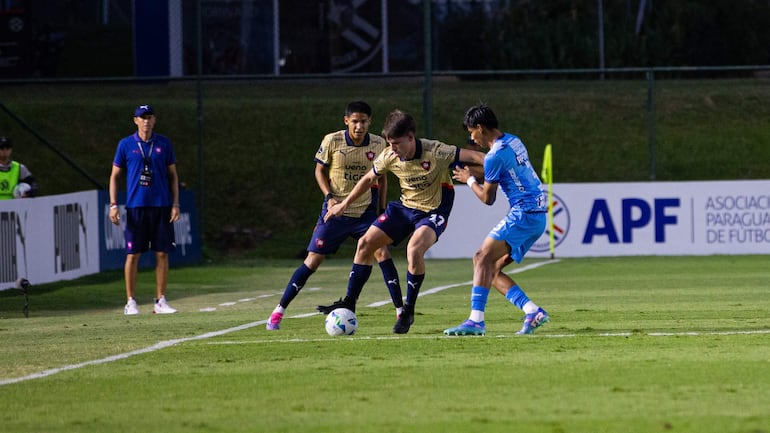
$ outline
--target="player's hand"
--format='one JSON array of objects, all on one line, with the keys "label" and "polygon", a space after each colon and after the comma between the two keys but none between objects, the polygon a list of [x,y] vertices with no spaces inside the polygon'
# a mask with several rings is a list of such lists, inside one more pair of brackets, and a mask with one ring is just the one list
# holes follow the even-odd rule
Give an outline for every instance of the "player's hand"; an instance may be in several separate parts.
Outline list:
[{"label": "player's hand", "polygon": [[170,222],[173,223],[179,220],[180,216],[180,210],[179,206],[172,206],[171,211],[170,218]]},{"label": "player's hand", "polygon": [[120,224],[120,209],[116,206],[117,207],[110,208],[110,220],[113,224],[118,225]]},{"label": "player's hand", "polygon": [[471,175],[470,171],[468,167],[456,167],[453,171],[453,179],[458,181],[462,183],[466,183],[468,179]]},{"label": "player's hand", "polygon": [[324,216],[324,222],[327,222],[331,218],[336,217],[342,215],[346,207],[341,202],[327,208],[327,212]]}]

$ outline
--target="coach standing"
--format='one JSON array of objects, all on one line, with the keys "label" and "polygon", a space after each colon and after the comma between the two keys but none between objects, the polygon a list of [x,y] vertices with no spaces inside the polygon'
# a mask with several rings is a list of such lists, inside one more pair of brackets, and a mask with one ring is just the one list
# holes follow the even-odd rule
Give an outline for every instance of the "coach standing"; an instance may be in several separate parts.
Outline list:
[{"label": "coach standing", "polygon": [[127,300],[124,315],[139,315],[135,294],[138,265],[141,254],[151,249],[156,253],[156,293],[153,314],[169,314],[178,311],[167,304],[165,297],[169,268],[168,254],[175,247],[174,224],[179,218],[179,186],[175,155],[170,140],[164,136],[153,132],[156,121],[155,113],[151,105],[140,105],[135,110],[133,120],[137,127],[137,132],[119,141],[113,163],[109,185],[110,203],[109,217],[112,223],[119,226],[120,212],[117,200],[120,176],[125,170],[127,190],[125,207],[126,213],[125,235],[127,252],[124,272]]}]

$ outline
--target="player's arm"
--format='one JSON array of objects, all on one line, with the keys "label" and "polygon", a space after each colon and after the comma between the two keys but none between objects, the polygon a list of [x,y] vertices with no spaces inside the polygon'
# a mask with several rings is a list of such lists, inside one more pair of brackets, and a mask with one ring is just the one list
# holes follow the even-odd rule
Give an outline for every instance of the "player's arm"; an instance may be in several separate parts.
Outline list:
[{"label": "player's arm", "polygon": [[354,188],[346,198],[340,202],[332,206],[328,207],[327,213],[324,217],[324,221],[328,221],[330,218],[342,215],[349,204],[359,198],[375,184],[381,176],[377,174],[374,170],[370,170],[367,174],[362,177],[356,184]]},{"label": "player's arm", "polygon": [[485,182],[483,176],[481,177],[482,181],[479,183],[469,167],[456,167],[453,171],[453,179],[467,184],[477,198],[487,205],[493,205],[496,199],[496,194],[498,187],[498,183]]},{"label": "player's arm", "polygon": [[326,165],[317,160],[315,170],[315,178],[318,185],[324,197],[328,197],[329,205],[330,206],[338,201],[331,196],[332,191],[331,186],[329,179],[328,171]]},{"label": "player's arm", "polygon": [[475,150],[463,148],[460,148],[458,158],[460,162],[467,164],[479,166],[483,166],[484,163],[485,153]]},{"label": "player's arm", "polygon": [[110,177],[109,188],[110,207],[109,216],[110,221],[115,225],[119,225],[120,213],[117,204],[117,200],[119,189],[119,180],[122,173],[121,167],[113,165]]},{"label": "player's arm", "polygon": [[170,217],[170,222],[175,222],[179,219],[180,215],[179,192],[179,182],[178,173],[176,168],[176,164],[171,164],[167,166],[169,186],[172,199],[172,205]]},{"label": "player's arm", "polygon": [[385,209],[387,205],[387,189],[388,185],[387,176],[380,176],[377,182],[379,187],[379,193],[378,214]]},{"label": "player's arm", "polygon": [[475,174],[479,165],[483,167],[485,155],[483,152],[464,148],[460,148],[458,158],[462,163],[472,164],[471,168],[467,166],[457,167],[453,170],[453,178],[468,185],[472,192],[484,203],[491,206],[495,201],[498,184],[494,183],[484,182],[483,173],[482,169],[481,183],[479,183]]}]

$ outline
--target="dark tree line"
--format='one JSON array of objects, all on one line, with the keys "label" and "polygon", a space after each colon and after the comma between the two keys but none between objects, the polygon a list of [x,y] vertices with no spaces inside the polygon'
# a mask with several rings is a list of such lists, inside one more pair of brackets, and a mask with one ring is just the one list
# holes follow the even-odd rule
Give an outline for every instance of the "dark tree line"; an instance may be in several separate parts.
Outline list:
[{"label": "dark tree line", "polygon": [[[693,0],[681,1],[603,0],[604,67],[609,67],[765,65],[770,63],[770,0]],[[496,1],[493,6],[483,2],[447,4],[445,17],[438,25],[437,68],[447,70],[596,68],[600,65],[598,0]]]}]

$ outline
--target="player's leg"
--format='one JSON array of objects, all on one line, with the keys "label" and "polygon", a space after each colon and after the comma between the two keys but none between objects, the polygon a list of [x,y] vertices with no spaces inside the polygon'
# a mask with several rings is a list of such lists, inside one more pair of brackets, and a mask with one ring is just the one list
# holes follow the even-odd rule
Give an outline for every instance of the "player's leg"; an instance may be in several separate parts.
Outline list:
[{"label": "player's leg", "polygon": [[149,208],[146,213],[146,217],[148,222],[148,236],[152,239],[151,244],[155,250],[156,266],[155,272],[156,280],[156,295],[153,310],[154,314],[172,314],[178,311],[166,303],[166,293],[169,271],[169,258],[168,254],[175,248],[175,242],[174,227],[169,218],[171,211],[171,207],[162,207],[160,208]]},{"label": "player's leg", "polygon": [[286,309],[303,288],[309,279],[323,263],[327,255],[335,253],[346,239],[355,233],[357,229],[358,219],[346,217],[339,217],[327,221],[323,220],[324,212],[317,221],[307,248],[308,253],[303,263],[295,269],[286,286],[280,301],[271,313],[266,324],[266,330],[278,330]]},{"label": "player's leg", "polygon": [[540,308],[538,305],[531,301],[518,284],[507,274],[502,270],[506,266],[514,261],[507,255],[498,261],[499,270],[493,281],[493,284],[499,293],[503,295],[509,302],[519,308],[527,314],[536,314]]},{"label": "player's leg", "polygon": [[[510,248],[510,260],[520,263],[528,250],[542,234],[546,223],[545,213],[512,212],[506,217],[507,227],[496,232],[495,236],[506,241]],[[547,312],[531,300],[523,290],[517,284],[513,284],[505,294],[506,298],[514,305],[523,310],[525,314],[522,327],[516,334],[531,334],[539,327],[548,322],[550,318]]]},{"label": "player's leg", "polygon": [[393,241],[386,233],[376,226],[370,226],[366,233],[359,239],[354,260],[349,278],[346,299],[355,305],[365,284],[371,274],[374,257],[374,253],[378,250],[391,244]]},{"label": "player's leg", "polygon": [[168,253],[164,252],[156,252],[156,267],[155,271],[156,279],[156,296],[153,311],[156,314],[172,314],[177,312],[177,310],[169,305],[166,300],[166,291],[168,279],[169,267],[169,260]]},{"label": "player's leg", "polygon": [[168,280],[169,267],[168,254],[161,252],[156,252],[156,265],[155,269],[156,285],[156,300],[165,297]]},{"label": "player's leg", "polygon": [[346,308],[355,312],[356,304],[365,284],[368,280],[371,274],[375,251],[392,243],[392,239],[378,227],[372,225],[358,241],[355,255],[351,270],[349,274],[347,290],[345,297],[328,305],[319,305],[316,309],[323,314],[327,314],[337,308]]},{"label": "player's leg", "polygon": [[508,289],[517,283],[507,274],[503,271],[504,267],[511,263],[513,261],[507,253],[506,256],[499,259],[497,263],[497,267],[498,271],[493,279],[492,284],[495,288],[501,295],[506,296]]},{"label": "player's leg", "polygon": [[138,265],[140,254],[136,253],[137,254],[127,254],[124,266],[124,276],[127,301],[124,311],[124,315],[135,315],[140,313],[135,299],[137,273],[138,271]]},{"label": "player's leg", "polygon": [[307,256],[301,265],[296,268],[286,286],[281,299],[278,304],[273,310],[266,324],[266,330],[278,330],[284,315],[286,309],[293,300],[299,293],[313,273],[318,269],[325,259],[324,255],[309,251]]},{"label": "player's leg", "polygon": [[415,307],[420,290],[425,278],[425,262],[424,258],[425,254],[430,247],[435,244],[438,238],[435,228],[430,225],[423,225],[416,228],[407,245],[407,291],[402,313],[398,318],[394,325],[393,332],[399,334],[403,334],[407,333],[414,322]]},{"label": "player's leg", "polygon": [[136,300],[136,285],[138,269],[138,264],[142,253],[148,251],[149,247],[149,239],[146,233],[148,230],[144,223],[144,208],[126,208],[126,223],[124,235],[126,242],[126,260],[124,266],[124,276],[127,301],[124,311],[124,315],[133,315],[140,314]]},{"label": "player's leg", "polygon": [[383,275],[384,282],[389,292],[391,299],[396,310],[396,316],[398,317],[401,313],[403,309],[403,296],[397,270],[387,247],[382,247],[374,252],[375,259],[378,263]]},{"label": "player's leg", "polygon": [[473,286],[471,290],[471,311],[467,320],[456,327],[447,329],[443,332],[448,335],[485,335],[485,310],[491,285],[494,281],[498,284],[508,283],[500,276],[498,260],[509,252],[505,242],[486,236],[481,246],[474,255],[473,259],[474,271]]},{"label": "player's leg", "polygon": [[[383,276],[384,281],[396,310],[396,316],[400,315],[402,310],[403,304],[402,293],[398,273],[388,248],[387,246],[382,246],[374,251],[373,255],[379,266]],[[363,214],[358,223],[354,236],[360,240],[368,231],[370,227],[377,219],[378,214],[372,210]],[[387,208],[384,215],[388,214]],[[372,194],[378,194],[374,190]],[[392,239],[388,241],[392,243]]]}]

